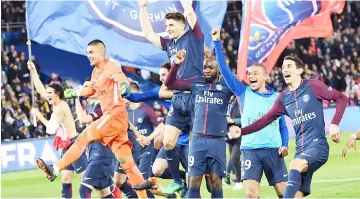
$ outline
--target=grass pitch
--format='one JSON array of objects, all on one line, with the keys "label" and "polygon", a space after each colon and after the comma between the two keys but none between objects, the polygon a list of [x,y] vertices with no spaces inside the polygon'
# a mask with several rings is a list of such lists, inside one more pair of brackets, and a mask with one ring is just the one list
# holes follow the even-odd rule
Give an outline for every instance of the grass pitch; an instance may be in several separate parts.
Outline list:
[{"label": "grass pitch", "polygon": [[[330,145],[330,156],[328,162],[315,173],[311,187],[312,193],[308,198],[360,198],[360,174],[359,170],[360,164],[360,154],[350,149],[346,158],[342,158],[341,154],[342,150],[346,143],[350,133],[341,133],[341,144],[332,143],[328,137]],[[36,169],[34,170],[30,170],[6,173],[2,173],[1,180],[1,198],[61,198],[61,179],[60,175],[54,182],[49,182],[45,177],[41,170]],[[268,186],[266,178],[264,177],[261,183],[260,194],[260,198],[277,198],[276,194],[273,188]],[[232,190],[232,186],[225,185],[224,187],[224,197],[229,198],[244,198],[244,189],[236,191]],[[289,143],[289,154],[286,158],[286,163],[289,163],[293,156],[295,148],[295,140],[291,139]],[[78,187],[79,189],[79,181],[76,175],[73,184],[73,198],[79,198]],[[203,185],[201,191],[202,198],[210,198],[210,194],[207,191],[203,180]],[[162,186],[166,186],[172,181],[168,180],[160,180],[159,181]],[[93,193],[93,198],[100,198],[94,191]]]}]

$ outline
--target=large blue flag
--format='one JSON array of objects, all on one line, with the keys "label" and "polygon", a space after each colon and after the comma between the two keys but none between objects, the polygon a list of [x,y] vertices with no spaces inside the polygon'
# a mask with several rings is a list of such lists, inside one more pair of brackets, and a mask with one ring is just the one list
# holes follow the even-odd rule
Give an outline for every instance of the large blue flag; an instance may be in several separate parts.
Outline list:
[{"label": "large blue flag", "polygon": [[[168,59],[166,53],[146,40],[141,30],[139,18],[139,9],[137,1],[122,1],[106,0],[102,1],[92,0],[86,1],[27,1],[26,5],[28,28],[30,39],[41,44],[48,44],[56,48],[82,55],[86,55],[86,49],[87,45],[91,40],[98,39],[102,40],[105,44],[107,48],[107,56],[112,57],[121,61],[122,65],[145,69],[155,72],[158,71],[160,64]],[[205,35],[205,43],[210,49],[212,44],[210,32],[213,27],[221,27],[227,6],[227,1],[199,1],[193,3],[199,21],[201,25],[202,30]],[[183,12],[183,7],[179,1],[165,1],[151,0],[148,5],[147,8],[154,31],[162,36],[166,36],[165,27],[165,19],[164,17],[166,13],[176,11]]]}]

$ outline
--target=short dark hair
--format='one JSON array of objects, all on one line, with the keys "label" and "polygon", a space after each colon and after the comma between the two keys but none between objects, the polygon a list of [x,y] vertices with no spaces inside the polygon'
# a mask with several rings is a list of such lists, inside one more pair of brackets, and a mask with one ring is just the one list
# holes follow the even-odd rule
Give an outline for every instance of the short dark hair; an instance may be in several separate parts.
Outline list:
[{"label": "short dark hair", "polygon": [[263,64],[259,63],[254,63],[256,64],[251,65],[251,67],[258,67],[262,68],[262,69],[265,73],[266,74],[267,74],[267,70],[265,66]]},{"label": "short dark hair", "polygon": [[294,62],[296,66],[297,69],[302,68],[304,68],[304,64],[302,60],[298,57],[294,55],[289,55],[285,57],[284,60],[290,60]]},{"label": "short dark hair", "polygon": [[162,64],[161,64],[160,68],[164,68],[170,71],[171,67],[171,66],[170,62],[166,62]]},{"label": "short dark hair", "polygon": [[105,47],[104,41],[103,43],[101,40],[97,39],[93,40],[87,44],[89,45],[87,46],[93,45],[97,45],[101,44]]},{"label": "short dark hair", "polygon": [[180,12],[171,12],[169,14],[168,12],[165,16],[165,19],[170,20],[168,19],[172,19],[176,21],[180,21],[184,23],[185,25],[185,16]]},{"label": "short dark hair", "polygon": [[61,85],[57,83],[52,83],[47,86],[53,89],[54,89],[56,95],[57,94],[58,94],[60,99],[64,99],[64,90],[62,86],[63,85]]}]

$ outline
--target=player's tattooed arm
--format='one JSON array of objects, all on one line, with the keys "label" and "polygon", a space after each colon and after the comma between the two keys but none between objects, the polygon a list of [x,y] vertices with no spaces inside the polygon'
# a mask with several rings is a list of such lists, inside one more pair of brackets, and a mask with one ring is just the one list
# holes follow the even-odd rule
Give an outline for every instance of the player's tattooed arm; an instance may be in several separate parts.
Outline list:
[{"label": "player's tattooed arm", "polygon": [[42,98],[46,99],[46,90],[42,82],[41,81],[35,66],[34,63],[29,61],[27,64],[28,64],[28,69],[29,69],[33,79],[34,83],[35,90],[39,93]]},{"label": "player's tattooed arm", "polygon": [[212,31],[212,37],[215,47],[215,52],[216,58],[219,68],[220,71],[226,83],[234,94],[238,96],[242,95],[245,91],[246,89],[246,85],[238,79],[234,73],[233,74],[226,62],[225,57],[222,50],[222,43],[220,40],[220,29],[216,28],[215,27]]},{"label": "player's tattooed arm", "polygon": [[144,34],[147,39],[148,40],[155,45],[160,48],[163,48],[161,42],[160,36],[154,32],[149,17],[148,19],[148,14],[146,6],[147,6],[149,0],[138,0],[138,2],[140,10],[140,22],[142,30]]},{"label": "player's tattooed arm", "polygon": [[193,29],[194,29],[196,25],[197,21],[197,17],[195,12],[192,6],[193,1],[191,0],[180,0],[181,3],[184,9],[184,14],[192,30]]}]

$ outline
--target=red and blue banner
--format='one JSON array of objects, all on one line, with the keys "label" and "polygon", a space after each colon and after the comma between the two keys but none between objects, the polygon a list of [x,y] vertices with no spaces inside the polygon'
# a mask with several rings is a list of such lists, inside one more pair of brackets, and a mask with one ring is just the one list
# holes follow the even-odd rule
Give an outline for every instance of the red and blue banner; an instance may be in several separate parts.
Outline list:
[{"label": "red and blue banner", "polygon": [[266,66],[268,73],[270,73],[279,56],[290,42],[295,39],[314,37],[329,37],[333,32],[332,24],[330,16],[333,12],[340,14],[343,10],[345,3],[344,1],[308,0],[304,1],[292,0],[243,0],[243,7],[242,30],[241,30],[237,70],[238,76],[244,80],[246,73],[246,68],[256,63],[262,63]]}]

